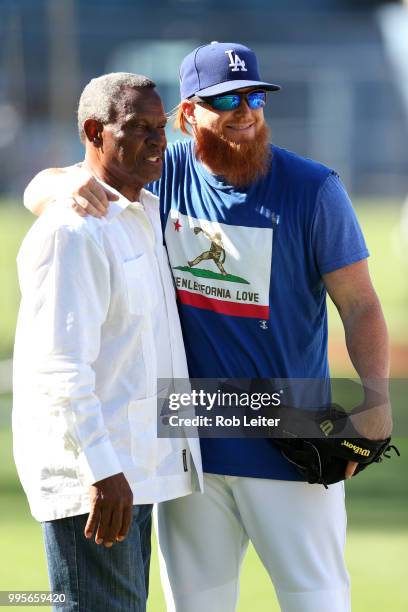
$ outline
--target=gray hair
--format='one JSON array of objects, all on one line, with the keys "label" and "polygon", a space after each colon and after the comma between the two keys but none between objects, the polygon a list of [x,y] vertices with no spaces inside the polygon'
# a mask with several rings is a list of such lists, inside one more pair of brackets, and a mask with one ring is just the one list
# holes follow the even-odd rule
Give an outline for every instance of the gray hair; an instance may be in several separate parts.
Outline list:
[{"label": "gray hair", "polygon": [[98,120],[104,125],[114,121],[116,112],[116,105],[123,90],[127,88],[151,88],[155,87],[155,83],[145,76],[131,73],[120,72],[103,75],[93,79],[85,86],[80,98],[78,108],[78,128],[80,137],[83,143],[85,140],[85,135],[83,127],[85,121],[90,118]]}]

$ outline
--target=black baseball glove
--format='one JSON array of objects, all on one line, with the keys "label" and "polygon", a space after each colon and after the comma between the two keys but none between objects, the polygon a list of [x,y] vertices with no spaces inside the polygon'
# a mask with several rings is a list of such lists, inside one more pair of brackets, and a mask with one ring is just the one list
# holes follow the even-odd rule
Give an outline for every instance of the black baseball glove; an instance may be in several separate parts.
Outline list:
[{"label": "black baseball glove", "polygon": [[283,456],[297,468],[307,482],[323,484],[327,488],[329,484],[344,480],[346,468],[348,461],[359,462],[354,474],[355,475],[371,464],[381,462],[384,457],[390,458],[389,452],[392,448],[399,457],[399,451],[395,446],[390,444],[391,438],[380,440],[370,440],[361,436],[354,427],[347,413],[339,406],[332,404],[322,410],[315,411],[305,410],[287,409],[283,407],[279,414],[282,418],[279,431],[272,434],[271,441],[280,449]]}]

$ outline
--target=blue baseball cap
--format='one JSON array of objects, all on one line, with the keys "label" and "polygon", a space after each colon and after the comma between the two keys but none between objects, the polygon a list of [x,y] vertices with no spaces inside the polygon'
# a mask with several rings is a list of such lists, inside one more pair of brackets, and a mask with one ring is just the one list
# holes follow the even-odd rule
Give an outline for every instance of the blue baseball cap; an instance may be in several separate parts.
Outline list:
[{"label": "blue baseball cap", "polygon": [[265,82],[260,79],[256,55],[252,50],[242,44],[213,42],[197,48],[185,57],[180,67],[180,86],[181,100],[197,95],[204,97],[218,95],[240,88],[255,86],[271,91],[281,90],[280,86]]}]

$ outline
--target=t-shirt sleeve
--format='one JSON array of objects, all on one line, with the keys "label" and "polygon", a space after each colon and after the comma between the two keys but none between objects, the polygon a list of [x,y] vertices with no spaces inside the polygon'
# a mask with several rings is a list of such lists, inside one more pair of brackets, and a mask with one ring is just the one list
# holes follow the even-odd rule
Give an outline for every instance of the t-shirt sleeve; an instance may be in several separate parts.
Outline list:
[{"label": "t-shirt sleeve", "polygon": [[369,254],[364,237],[350,199],[342,183],[336,174],[330,174],[321,187],[312,227],[312,241],[316,263],[320,276],[367,258]]}]

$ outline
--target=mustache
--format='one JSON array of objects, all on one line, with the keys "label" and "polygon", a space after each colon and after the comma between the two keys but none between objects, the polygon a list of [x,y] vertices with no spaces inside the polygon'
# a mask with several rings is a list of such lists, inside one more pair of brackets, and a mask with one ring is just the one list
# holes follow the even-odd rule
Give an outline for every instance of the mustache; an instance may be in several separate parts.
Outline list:
[{"label": "mustache", "polygon": [[249,142],[237,143],[227,140],[223,134],[204,127],[196,128],[195,133],[195,151],[197,159],[206,165],[214,174],[224,177],[227,183],[237,187],[245,187],[262,178],[268,173],[271,159],[271,152],[269,144],[270,138],[270,132],[268,126],[264,123],[259,129],[254,140]]}]

